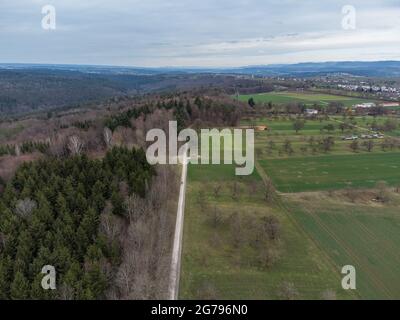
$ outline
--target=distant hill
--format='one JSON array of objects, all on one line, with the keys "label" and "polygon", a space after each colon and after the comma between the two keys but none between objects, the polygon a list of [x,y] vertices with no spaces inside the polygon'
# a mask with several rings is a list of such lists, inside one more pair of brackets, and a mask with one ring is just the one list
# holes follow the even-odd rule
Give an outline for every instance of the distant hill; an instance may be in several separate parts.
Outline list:
[{"label": "distant hill", "polygon": [[400,77],[400,61],[379,61],[375,62],[342,62],[304,63],[285,65],[252,66],[235,68],[151,68],[100,66],[70,65],[4,64],[0,64],[0,116],[51,110],[59,108],[78,106],[83,103],[100,101],[116,96],[131,95],[155,92],[181,90],[189,90],[195,88],[220,88],[227,92],[233,92],[239,87],[243,91],[247,88],[250,92],[271,91],[265,84],[249,79],[240,79],[234,75],[279,76],[304,77],[337,73],[359,76],[376,77]]},{"label": "distant hill", "polygon": [[207,73],[194,73],[180,70],[152,69],[139,69],[119,67],[77,66],[12,65],[0,65],[0,117],[4,117],[35,112],[51,111],[57,109],[78,108],[89,103],[98,104],[110,98],[158,92],[169,92],[190,90],[195,89],[200,90],[212,88],[221,88],[227,93],[234,93],[236,87],[241,87],[243,92],[271,91],[273,87],[250,79],[242,79],[226,74],[218,75]]},{"label": "distant hill", "polygon": [[200,73],[219,74],[241,74],[269,76],[302,76],[302,77],[336,73],[346,73],[357,76],[386,77],[400,77],[400,61],[375,61],[371,62],[351,61],[345,61],[343,62],[329,62],[286,64],[280,64],[253,66],[247,66],[235,68],[212,68],[190,67],[174,67],[152,68],[105,66],[67,65],[46,65],[24,64],[0,64],[0,70],[24,70],[28,69],[33,70],[47,70],[71,72],[79,72],[93,74],[135,75],[147,75]]},{"label": "distant hill", "polygon": [[82,103],[100,101],[110,97],[137,93],[137,89],[156,80],[151,77],[131,74],[108,74],[81,72],[68,70],[60,70],[52,68],[43,68],[18,68],[14,69],[10,68],[0,68],[0,114],[15,114],[19,113],[54,109],[59,107],[75,105]]},{"label": "distant hill", "polygon": [[400,61],[387,61],[365,62],[355,62],[347,61],[345,62],[334,62],[312,63],[304,63],[285,65],[250,66],[248,67],[238,68],[229,70],[229,72],[269,76],[302,76],[302,77],[319,75],[337,73],[345,73],[356,76],[385,77],[400,77]]}]

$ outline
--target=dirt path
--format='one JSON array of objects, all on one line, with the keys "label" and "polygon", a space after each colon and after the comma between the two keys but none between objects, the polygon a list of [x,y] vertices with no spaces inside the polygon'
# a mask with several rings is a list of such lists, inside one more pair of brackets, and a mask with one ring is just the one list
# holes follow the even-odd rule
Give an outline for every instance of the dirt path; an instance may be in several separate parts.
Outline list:
[{"label": "dirt path", "polygon": [[173,246],[172,255],[170,274],[168,293],[168,300],[178,300],[179,286],[180,275],[181,265],[182,243],[183,234],[184,216],[185,200],[185,196],[187,177],[187,168],[189,159],[187,156],[187,148],[183,158],[182,168],[182,172],[180,188],[178,204],[175,230]]}]

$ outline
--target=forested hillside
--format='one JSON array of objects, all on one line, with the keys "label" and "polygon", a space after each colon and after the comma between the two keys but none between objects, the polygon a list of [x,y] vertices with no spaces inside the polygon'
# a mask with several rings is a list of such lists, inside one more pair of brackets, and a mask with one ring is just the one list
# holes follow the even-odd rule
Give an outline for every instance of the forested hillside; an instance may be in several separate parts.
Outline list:
[{"label": "forested hillside", "polygon": [[41,69],[37,70],[0,70],[0,114],[7,115],[25,112],[49,110],[61,107],[69,107],[91,102],[97,102],[110,97],[137,93],[136,89],[147,82],[156,80],[146,76],[124,75],[117,76],[113,75],[87,74],[78,72]]},{"label": "forested hillside", "polygon": [[110,68],[110,70],[78,68],[59,68],[48,66],[26,67],[16,67],[8,66],[7,69],[2,69],[0,64],[0,117],[44,111],[58,110],[66,108],[81,108],[87,105],[94,106],[101,104],[104,100],[116,97],[125,97],[164,92],[175,93],[193,89],[206,90],[213,88],[233,94],[238,87],[242,93],[263,92],[272,90],[273,87],[264,81],[245,79],[230,75],[165,73],[157,73],[149,72],[138,74],[133,70],[122,70]]},{"label": "forested hillside", "polygon": [[[124,206],[124,196],[134,194],[144,198],[147,186],[155,173],[153,168],[148,165],[143,150],[130,150],[122,148],[114,148],[101,160],[90,160],[84,155],[62,160],[54,158],[22,165],[16,173],[14,178],[6,186],[0,200],[0,299],[28,299],[59,298],[63,295],[69,298],[82,299],[105,298],[105,293],[113,279],[113,273],[121,261],[121,243],[104,229],[107,221],[115,219],[130,219]],[[54,265],[58,273],[58,284],[62,290],[52,291],[43,290],[40,283],[43,276],[40,272],[44,265]]]},{"label": "forested hillside", "polygon": [[[245,104],[213,92],[208,96],[195,91],[177,94],[155,94],[142,97],[120,97],[103,101],[93,109],[73,112],[33,115],[10,121],[0,122],[0,299],[166,299],[172,239],[179,183],[174,166],[149,166],[145,156],[146,144],[145,137],[148,130],[158,128],[168,131],[168,121],[177,120],[180,129],[186,127],[199,128],[211,126],[235,126],[240,119],[243,110],[249,107]],[[45,265],[55,266],[57,290],[43,290],[41,283],[44,276],[41,271]]]}]

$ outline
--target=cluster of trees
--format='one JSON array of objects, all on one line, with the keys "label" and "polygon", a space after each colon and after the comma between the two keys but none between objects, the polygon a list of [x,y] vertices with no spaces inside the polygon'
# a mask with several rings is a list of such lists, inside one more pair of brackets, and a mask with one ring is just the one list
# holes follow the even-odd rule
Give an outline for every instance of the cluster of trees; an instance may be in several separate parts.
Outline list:
[{"label": "cluster of trees", "polygon": [[31,153],[35,151],[41,152],[42,153],[46,153],[49,147],[49,143],[48,142],[34,141],[26,141],[22,143],[20,147],[21,153],[25,154],[26,153]]},{"label": "cluster of trees", "polygon": [[352,141],[352,142],[349,146],[350,149],[354,152],[358,152],[361,148],[365,148],[363,149],[368,152],[372,152],[376,146],[380,146],[383,152],[384,151],[392,151],[396,148],[399,148],[400,146],[399,142],[396,139],[392,138],[386,138],[378,145],[374,140],[368,139],[370,140],[365,140],[361,143],[357,140]]},{"label": "cluster of trees", "polygon": [[[265,200],[270,203],[275,195],[275,190],[270,180],[266,186],[255,181],[251,182],[241,183],[234,181],[228,186],[218,183],[213,184],[207,189],[211,190],[211,195],[207,195],[205,191],[201,190],[197,195],[197,205],[206,218],[204,222],[211,226],[214,234],[210,239],[214,245],[219,245],[223,241],[227,241],[228,245],[232,246],[234,250],[251,250],[253,258],[245,263],[253,263],[256,268],[266,269],[271,267],[280,259],[281,251],[281,247],[280,249],[282,229],[281,223],[277,217],[273,215],[266,215],[256,212],[243,211],[239,213],[238,211],[228,212],[218,205],[218,200],[223,196],[229,195],[234,202],[241,201],[245,196],[252,197],[260,196],[263,194],[257,192],[259,188],[263,188],[265,192]],[[247,187],[248,195],[244,194]],[[220,236],[225,234],[225,240]]]},{"label": "cluster of trees", "polygon": [[300,119],[296,119],[293,123],[293,128],[296,132],[296,134],[301,130],[303,129],[305,125],[305,121]]},{"label": "cluster of trees", "polygon": [[9,145],[0,145],[0,156],[7,155],[15,155],[15,145],[11,145],[7,144]]},{"label": "cluster of trees", "polygon": [[[395,120],[397,119],[391,118],[393,119],[387,119],[382,123],[378,123],[376,118],[375,117],[372,123],[366,123],[370,128],[371,130],[375,131],[386,132],[390,132],[395,130],[399,128],[399,122]],[[339,125],[339,129],[343,132],[346,130],[353,130],[357,127],[357,122],[353,116],[352,116],[348,118],[347,117],[343,117],[343,121]],[[363,118],[364,123],[366,119],[367,118]]]},{"label": "cluster of trees", "polygon": [[26,141],[19,145],[13,145],[9,144],[5,145],[0,145],[0,156],[7,155],[15,155],[31,153],[37,151],[42,153],[46,153],[51,145],[47,142],[37,141]]},{"label": "cluster of trees", "polygon": [[379,131],[390,132],[396,130],[398,127],[399,129],[399,122],[393,119],[388,119],[382,124],[378,124],[375,120],[371,125],[372,130]]},{"label": "cluster of trees", "polygon": [[190,125],[194,125],[198,127],[202,125],[224,125],[233,126],[237,124],[241,116],[240,104],[229,98],[196,96],[196,98],[188,94],[178,94],[171,96],[164,96],[151,98],[147,97],[144,101],[142,105],[136,104],[128,109],[108,117],[105,122],[105,126],[114,131],[119,127],[132,127],[132,121],[143,116],[145,117],[155,112],[155,110],[163,110],[172,111],[174,117],[178,124],[178,131]]},{"label": "cluster of trees", "polygon": [[138,116],[150,114],[149,113],[151,112],[149,105],[145,105],[140,107],[127,110],[127,111],[110,116],[105,122],[105,126],[109,128],[110,130],[114,131],[117,127],[121,126],[122,127],[131,127],[131,119],[136,119],[140,117]]},{"label": "cluster of trees", "polygon": [[[76,121],[71,124],[72,126],[77,128],[83,130],[87,131],[90,127],[94,125],[93,121],[89,120],[84,120],[82,121]],[[63,123],[65,124],[61,124],[60,127],[61,129],[65,129],[71,127],[69,126],[71,125]],[[49,118],[52,116],[48,116]]]},{"label": "cluster of trees", "polygon": [[193,124],[197,128],[204,126],[208,126],[212,125],[219,126],[236,126],[241,118],[241,111],[242,105],[235,102],[229,98],[207,97],[198,97],[176,101],[174,103],[175,113],[178,124],[178,128],[183,128]]},{"label": "cluster of trees", "polygon": [[[116,299],[166,299],[168,295],[172,240],[176,215],[176,196],[179,192],[179,180],[174,170],[168,166],[159,166],[144,199],[135,194],[126,196],[124,201],[125,213],[129,223],[122,228],[118,228],[119,238],[123,240],[123,249],[121,261],[112,284],[107,293],[107,298]],[[107,232],[113,238],[117,237],[114,232],[115,228],[106,228]]]},{"label": "cluster of trees", "polygon": [[[400,147],[399,143],[396,139],[392,138],[387,138],[378,143],[371,139],[361,141],[357,140],[353,140],[348,146],[350,150],[354,152],[358,152],[364,150],[368,152],[372,152],[375,147],[380,147],[382,151],[392,151]],[[322,152],[326,153],[331,151],[335,144],[335,140],[332,136],[328,136],[316,138],[312,136],[308,139],[307,144],[300,145],[299,151],[304,154],[310,151],[314,154],[318,152]],[[294,154],[295,152],[290,139],[285,139],[281,145],[279,149],[278,146],[273,140],[269,140],[266,147],[266,151],[268,155],[272,155],[276,150],[279,156],[286,154],[290,156]],[[257,153],[262,154],[262,149],[256,149]]]},{"label": "cluster of trees", "polygon": [[[95,299],[104,298],[106,291],[113,280],[113,273],[121,262],[121,242],[106,231],[116,226],[109,221],[130,219],[124,204],[124,196],[134,195],[140,198],[145,196],[149,184],[155,173],[153,168],[147,162],[143,150],[114,148],[101,160],[91,160],[83,154],[65,159],[52,158],[24,164],[18,169],[13,179],[5,186],[0,198],[0,299]],[[41,286],[42,275],[41,271],[44,265],[53,265],[57,273],[57,290],[43,290]]]},{"label": "cluster of trees", "polygon": [[[306,115],[306,110],[310,108],[317,110],[320,114],[329,115],[343,114],[346,110],[345,106],[340,102],[331,102],[326,106],[322,106],[318,104],[314,103],[311,107],[306,104],[302,102],[278,103],[274,103],[270,101],[266,103],[257,103],[252,96],[247,103],[252,109],[256,109],[260,114],[266,115],[271,114],[275,115],[280,114],[299,115],[303,114]],[[308,118],[314,118],[317,116],[313,115],[311,116],[307,115]]]},{"label": "cluster of trees", "polygon": [[[300,146],[300,151],[304,154],[311,150],[312,153],[322,152],[326,153],[331,151],[335,144],[334,136],[329,136],[320,137],[316,138],[312,136],[308,139],[307,144]],[[286,154],[290,156],[294,154],[295,151],[292,145],[292,141],[289,139],[285,139],[279,149],[278,146],[273,140],[269,140],[267,144],[266,151],[268,155],[272,155],[275,150],[277,150],[279,156]]]},{"label": "cluster of trees", "polygon": [[[246,79],[230,75],[192,74],[160,73],[155,71],[150,74],[141,74],[144,70],[136,70],[137,74],[130,74],[133,70],[125,70],[121,73],[97,68],[79,67],[74,70],[61,68],[19,68],[0,71],[0,92],[4,92],[0,97],[0,114],[8,115],[37,110],[46,111],[60,110],[70,108],[79,108],[98,103],[107,99],[118,100],[130,99],[134,95],[169,91],[184,92],[195,92],[201,95],[206,95],[226,93],[230,95],[239,92],[243,94],[266,92],[274,90],[274,82],[264,79]],[[291,87],[290,80],[287,86]],[[53,115],[48,113],[49,118]]]},{"label": "cluster of trees", "polygon": [[0,113],[4,113],[17,106],[17,100],[8,96],[0,96]]}]

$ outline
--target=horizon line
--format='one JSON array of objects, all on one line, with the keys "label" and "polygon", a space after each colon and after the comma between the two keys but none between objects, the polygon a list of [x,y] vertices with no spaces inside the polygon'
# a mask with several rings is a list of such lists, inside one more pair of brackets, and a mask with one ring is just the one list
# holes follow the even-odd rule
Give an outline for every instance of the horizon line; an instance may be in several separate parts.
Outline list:
[{"label": "horizon line", "polygon": [[229,66],[185,66],[133,66],[123,65],[101,64],[68,63],[46,63],[24,62],[0,62],[0,66],[8,65],[13,66],[13,65],[30,66],[66,66],[89,67],[95,67],[118,68],[143,69],[197,69],[201,70],[207,69],[218,70],[235,69],[252,68],[259,67],[282,66],[289,66],[305,64],[316,64],[339,63],[367,63],[396,62],[400,63],[400,60],[388,59],[390,60],[337,60],[315,61],[310,61],[291,63],[283,63],[263,64],[251,65]]}]

